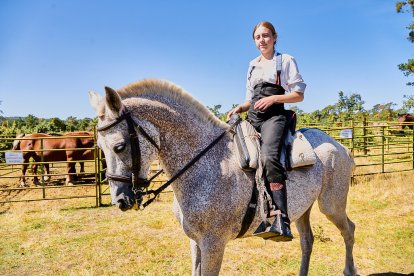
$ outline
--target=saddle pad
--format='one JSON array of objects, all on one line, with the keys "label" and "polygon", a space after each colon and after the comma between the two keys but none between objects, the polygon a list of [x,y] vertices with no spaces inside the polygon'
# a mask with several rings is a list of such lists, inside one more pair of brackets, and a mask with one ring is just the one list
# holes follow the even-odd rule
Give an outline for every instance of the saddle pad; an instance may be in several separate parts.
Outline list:
[{"label": "saddle pad", "polygon": [[239,165],[242,169],[247,170],[255,170],[258,168],[259,160],[259,154],[260,146],[259,135],[254,128],[248,121],[245,120],[236,126],[235,145],[235,150]]},{"label": "saddle pad", "polygon": [[294,168],[312,165],[316,163],[316,155],[311,145],[304,135],[301,131],[296,131],[292,138],[293,140],[291,143],[290,164],[292,168]]}]

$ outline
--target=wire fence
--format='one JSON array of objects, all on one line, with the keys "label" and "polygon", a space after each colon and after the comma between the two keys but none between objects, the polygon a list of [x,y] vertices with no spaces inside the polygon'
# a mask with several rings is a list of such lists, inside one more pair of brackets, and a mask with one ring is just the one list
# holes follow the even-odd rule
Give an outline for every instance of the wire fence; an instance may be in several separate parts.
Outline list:
[{"label": "wire fence", "polygon": [[[109,187],[104,175],[106,168],[104,156],[97,146],[95,133],[81,135],[45,136],[35,138],[30,136],[20,137],[0,137],[0,204],[19,202],[25,202],[47,200],[57,200],[81,198],[89,198],[94,200],[94,204],[98,207],[108,202],[109,194]],[[392,122],[371,122],[366,120],[361,122],[336,123],[330,126],[316,125],[298,125],[298,128],[317,128],[322,130],[350,149],[353,154],[356,165],[353,177],[414,170],[414,146],[413,123],[404,125]],[[162,185],[166,181],[166,177],[162,174],[154,180],[154,187]],[[29,147],[12,150],[13,143],[19,142],[26,145],[32,143]],[[160,169],[159,162],[152,163],[150,174],[153,174]],[[90,143],[80,143],[82,139],[90,141]],[[81,168],[76,172],[76,166]],[[70,140],[66,144],[61,142]],[[38,148],[34,148],[34,144],[38,145]],[[59,147],[55,145],[61,143]]]}]

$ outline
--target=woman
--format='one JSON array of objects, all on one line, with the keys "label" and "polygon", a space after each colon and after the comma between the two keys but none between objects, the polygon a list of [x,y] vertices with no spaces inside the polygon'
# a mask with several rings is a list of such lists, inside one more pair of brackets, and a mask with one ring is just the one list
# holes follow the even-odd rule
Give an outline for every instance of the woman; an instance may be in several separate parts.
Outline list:
[{"label": "woman", "polygon": [[[277,34],[274,27],[271,23],[265,21],[257,24],[253,31],[253,38],[256,46],[260,52],[260,56],[250,62],[247,77],[247,84],[246,101],[229,112],[228,116],[238,113],[248,111],[248,116],[247,118],[257,131],[261,133],[261,153],[264,169],[266,186],[270,190],[275,208],[281,212],[281,219],[277,217],[268,231],[273,232],[275,236],[281,236],[277,240],[291,240],[293,237],[290,230],[290,221],[288,217],[285,179],[286,181],[286,173],[284,168],[280,162],[280,152],[286,121],[284,103],[292,103],[301,102],[304,98],[304,91],[306,86],[300,74],[294,58],[290,55],[277,53],[275,49],[277,38]],[[262,235],[268,237],[269,232]],[[278,223],[281,223],[281,227],[279,227]]]}]

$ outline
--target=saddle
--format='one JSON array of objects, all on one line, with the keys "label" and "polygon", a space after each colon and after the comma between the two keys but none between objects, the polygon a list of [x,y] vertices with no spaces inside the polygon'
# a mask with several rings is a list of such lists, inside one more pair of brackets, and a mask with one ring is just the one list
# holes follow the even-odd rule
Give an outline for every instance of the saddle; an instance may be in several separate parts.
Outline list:
[{"label": "saddle", "polygon": [[[282,146],[280,161],[287,171],[300,167],[309,166],[316,163],[316,156],[312,147],[306,138],[303,134],[307,129],[301,129],[296,132],[296,112],[289,110],[285,110],[287,119],[287,121],[284,133],[284,142]],[[260,156],[260,135],[248,121],[242,121],[238,115],[232,115],[239,118],[231,118],[230,122],[232,122],[235,126],[234,142],[236,154],[240,168],[247,171],[254,171],[259,168]]]}]

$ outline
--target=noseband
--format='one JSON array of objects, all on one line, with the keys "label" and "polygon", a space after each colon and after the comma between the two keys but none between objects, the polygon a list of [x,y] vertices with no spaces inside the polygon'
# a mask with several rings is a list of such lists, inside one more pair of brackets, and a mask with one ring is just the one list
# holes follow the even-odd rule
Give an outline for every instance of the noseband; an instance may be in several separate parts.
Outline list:
[{"label": "noseband", "polygon": [[115,126],[124,120],[126,121],[128,128],[128,132],[130,141],[131,149],[132,174],[128,178],[127,176],[111,174],[107,172],[106,175],[108,180],[118,181],[132,184],[132,190],[136,196],[143,193],[141,192],[148,187],[151,181],[162,172],[159,172],[149,180],[146,178],[140,178],[139,175],[141,165],[141,154],[139,145],[138,132],[142,135],[159,151],[160,149],[153,139],[149,136],[141,126],[132,119],[130,112],[126,111],[121,114],[122,115],[112,122],[106,125],[97,128],[97,131],[100,132],[105,131]]}]

